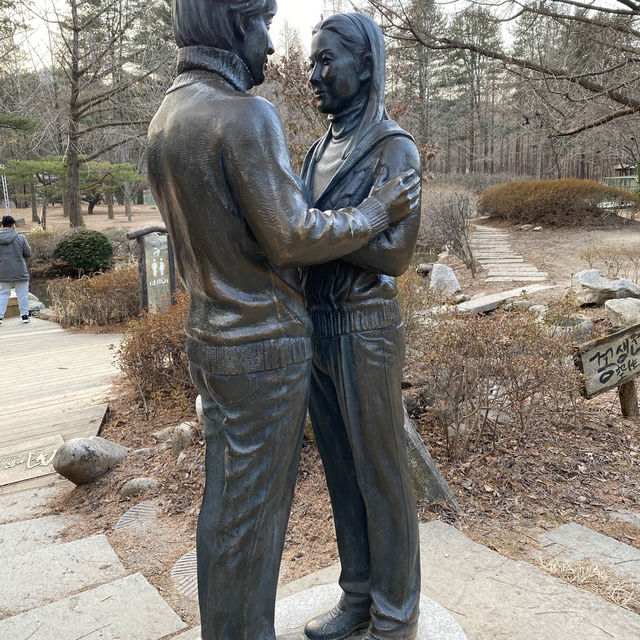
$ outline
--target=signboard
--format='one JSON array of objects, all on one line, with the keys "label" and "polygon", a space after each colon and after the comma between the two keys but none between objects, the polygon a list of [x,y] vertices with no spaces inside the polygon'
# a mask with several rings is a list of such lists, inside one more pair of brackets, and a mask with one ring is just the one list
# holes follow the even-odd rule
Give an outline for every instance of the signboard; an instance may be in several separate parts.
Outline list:
[{"label": "signboard", "polygon": [[147,289],[147,307],[151,313],[155,313],[159,310],[170,307],[172,303],[171,273],[169,256],[168,235],[155,232],[144,236],[142,240],[144,247],[146,283]]},{"label": "signboard", "polygon": [[590,399],[601,393],[605,392],[630,382],[640,374],[640,325],[636,325],[602,338],[581,345],[575,349],[574,356],[576,367],[584,376],[584,386],[582,391],[585,398]]},{"label": "signboard", "polygon": [[0,450],[0,486],[55,473],[52,463],[56,451],[64,442],[62,436],[58,435],[35,441],[26,442],[10,448]]}]

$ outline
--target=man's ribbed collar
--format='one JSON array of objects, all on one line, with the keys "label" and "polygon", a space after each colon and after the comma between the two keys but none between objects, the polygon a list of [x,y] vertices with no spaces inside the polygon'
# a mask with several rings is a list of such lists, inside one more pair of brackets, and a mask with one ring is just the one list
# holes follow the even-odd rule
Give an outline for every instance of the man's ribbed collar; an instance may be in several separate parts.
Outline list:
[{"label": "man's ribbed collar", "polygon": [[189,46],[178,49],[178,74],[188,71],[197,70],[204,70],[218,74],[233,86],[236,90],[245,92],[254,86],[253,77],[242,59],[232,52],[205,46]]}]

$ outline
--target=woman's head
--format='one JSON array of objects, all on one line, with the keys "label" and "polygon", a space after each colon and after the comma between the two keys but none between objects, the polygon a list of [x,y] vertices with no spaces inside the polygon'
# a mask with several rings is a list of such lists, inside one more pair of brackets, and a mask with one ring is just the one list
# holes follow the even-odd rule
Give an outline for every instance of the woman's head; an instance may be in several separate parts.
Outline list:
[{"label": "woman's head", "polygon": [[356,100],[369,99],[365,117],[369,121],[382,119],[384,110],[385,50],[383,36],[375,22],[363,14],[351,13],[333,15],[320,23],[315,27],[311,50],[312,74],[310,80],[318,102],[318,108],[321,112],[335,115],[347,109]]}]

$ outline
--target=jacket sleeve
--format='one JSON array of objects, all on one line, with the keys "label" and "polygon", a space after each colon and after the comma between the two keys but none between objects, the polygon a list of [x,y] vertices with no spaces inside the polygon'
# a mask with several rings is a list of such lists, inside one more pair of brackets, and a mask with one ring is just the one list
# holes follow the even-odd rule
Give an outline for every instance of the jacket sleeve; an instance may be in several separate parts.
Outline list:
[{"label": "jacket sleeve", "polygon": [[32,254],[32,250],[26,238],[27,237],[21,236],[22,240],[23,248],[23,257],[25,258],[29,258]]},{"label": "jacket sleeve", "polygon": [[[420,201],[409,216],[400,222],[391,226],[363,248],[342,258],[345,261],[374,272],[397,277],[403,274],[410,264],[415,249],[420,223]],[[406,170],[413,169],[420,175],[420,157],[415,144],[407,138],[395,137],[385,144],[376,168],[376,184],[380,184]]]},{"label": "jacket sleeve", "polygon": [[271,263],[278,267],[294,267],[326,262],[356,251],[382,232],[388,226],[388,215],[383,204],[375,198],[368,197],[357,207],[326,211],[308,208],[308,204],[292,168],[281,121],[272,105],[260,98],[250,98],[249,105],[238,117],[243,124],[238,133],[225,148],[224,164],[228,179],[243,215],[261,247]]}]

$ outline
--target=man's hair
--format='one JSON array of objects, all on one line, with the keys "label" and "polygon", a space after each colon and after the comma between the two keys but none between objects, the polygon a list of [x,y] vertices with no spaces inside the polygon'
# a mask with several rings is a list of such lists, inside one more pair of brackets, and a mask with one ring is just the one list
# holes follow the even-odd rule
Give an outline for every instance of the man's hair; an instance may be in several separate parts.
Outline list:
[{"label": "man's hair", "polygon": [[214,47],[228,51],[232,50],[234,38],[237,31],[241,30],[243,21],[251,17],[265,13],[273,8],[276,0],[173,0],[173,25],[174,37],[179,48],[183,47],[197,45]]},{"label": "man's hair", "polygon": [[9,215],[5,215],[2,219],[2,227],[5,228],[9,228],[16,223],[16,221],[13,217]]}]

